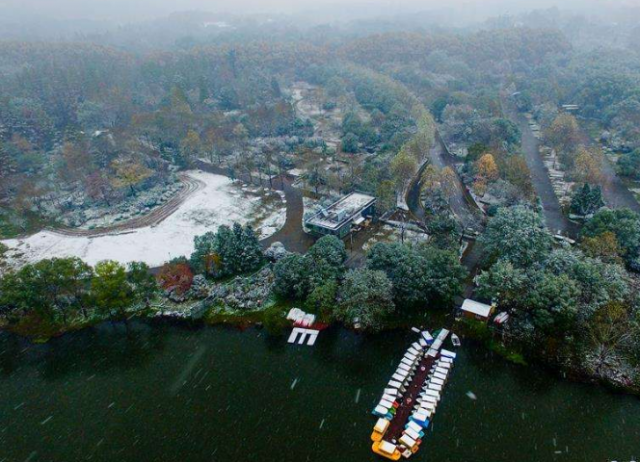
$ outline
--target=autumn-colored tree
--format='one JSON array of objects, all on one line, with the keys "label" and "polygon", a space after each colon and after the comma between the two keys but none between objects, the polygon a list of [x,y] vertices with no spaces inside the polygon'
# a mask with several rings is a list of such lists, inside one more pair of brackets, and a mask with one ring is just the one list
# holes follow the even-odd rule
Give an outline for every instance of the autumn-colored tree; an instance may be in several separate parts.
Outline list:
[{"label": "autumn-colored tree", "polygon": [[230,143],[225,137],[223,130],[213,129],[209,129],[206,133],[204,142],[205,146],[205,150],[208,154],[209,160],[213,163],[215,158],[219,164],[221,164],[223,156],[227,154],[230,150]]},{"label": "autumn-colored tree", "polygon": [[580,182],[592,184],[602,184],[604,177],[602,169],[604,160],[601,152],[593,149],[588,149],[584,147],[579,147],[574,162],[574,170],[577,180]]},{"label": "autumn-colored tree", "polygon": [[532,184],[530,171],[524,157],[519,155],[514,155],[507,158],[502,165],[502,171],[504,179],[514,185],[523,193],[525,197],[532,198],[534,195],[534,189]]},{"label": "autumn-colored tree", "polygon": [[448,166],[443,168],[440,174],[440,182],[443,193],[444,192],[445,196],[450,198],[458,192],[459,183],[459,179],[457,173],[450,167]]},{"label": "autumn-colored tree", "polygon": [[614,263],[618,263],[622,262],[620,255],[621,250],[618,243],[616,236],[613,232],[607,231],[595,237],[585,237],[581,243],[581,247],[586,254],[592,257],[599,258],[605,262]]},{"label": "autumn-colored tree", "polygon": [[189,130],[185,138],[180,142],[180,148],[183,158],[188,162],[196,158],[198,154],[202,148],[202,143],[199,134],[193,130]]},{"label": "autumn-colored tree", "polygon": [[404,149],[401,149],[399,153],[393,158],[390,164],[391,172],[396,182],[397,187],[401,190],[404,190],[415,173],[418,167],[415,157]]},{"label": "autumn-colored tree", "polygon": [[572,114],[563,113],[558,115],[549,128],[545,132],[544,136],[547,143],[558,152],[564,163],[571,164],[566,160],[570,161],[571,155],[577,148],[580,141],[579,127],[576,119]]},{"label": "autumn-colored tree", "polygon": [[8,193],[10,186],[9,177],[15,173],[15,161],[10,155],[4,147],[0,139],[0,200],[2,200]]},{"label": "autumn-colored tree", "polygon": [[176,86],[172,88],[170,98],[170,111],[175,114],[181,114],[188,115],[192,114],[192,110],[187,97],[184,91],[180,87]]},{"label": "autumn-colored tree", "polygon": [[243,142],[248,138],[249,134],[248,130],[246,128],[242,123],[239,123],[234,127],[232,132],[234,136],[238,141]]},{"label": "autumn-colored tree", "polygon": [[148,168],[136,160],[130,159],[120,159],[112,162],[112,166],[115,171],[116,176],[112,182],[115,187],[118,188],[129,187],[132,194],[136,194],[135,186],[146,179],[152,176],[153,172]]},{"label": "autumn-colored tree", "polygon": [[19,134],[15,133],[11,138],[11,143],[19,150],[24,153],[28,153],[33,151],[34,147],[32,143],[28,139],[24,137]]},{"label": "autumn-colored tree", "polygon": [[126,268],[118,262],[112,261],[101,261],[94,267],[95,275],[91,287],[91,293],[97,309],[108,315],[112,315],[115,311],[119,312],[120,316],[124,318],[126,309],[134,302],[134,293],[131,286],[127,283],[127,277]]},{"label": "autumn-colored tree", "polygon": [[428,193],[440,188],[441,176],[441,172],[434,166],[430,164],[424,170],[421,177],[421,184],[423,192]]},{"label": "autumn-colored tree", "polygon": [[487,185],[499,178],[499,173],[497,165],[492,154],[486,153],[476,163],[476,173],[474,187],[479,194],[484,195]]},{"label": "autumn-colored tree", "polygon": [[596,373],[599,373],[599,369],[605,365],[611,358],[616,356],[616,352],[622,348],[631,346],[637,342],[638,328],[637,323],[633,322],[629,307],[620,302],[612,301],[597,310],[588,324],[588,333],[596,353],[595,357],[597,360]]},{"label": "autumn-colored tree", "polygon": [[179,295],[186,293],[192,286],[194,275],[187,263],[168,263],[162,267],[157,277],[159,283],[164,290],[172,291]]},{"label": "autumn-colored tree", "polygon": [[383,212],[391,210],[396,206],[396,202],[395,189],[393,181],[389,180],[384,180],[377,185],[376,192],[376,196],[378,200],[377,207]]},{"label": "autumn-colored tree", "polygon": [[87,169],[91,167],[91,158],[86,147],[72,142],[65,142],[62,148],[62,152],[63,162],[60,167],[60,171],[61,177],[70,182],[74,182],[83,178]]}]

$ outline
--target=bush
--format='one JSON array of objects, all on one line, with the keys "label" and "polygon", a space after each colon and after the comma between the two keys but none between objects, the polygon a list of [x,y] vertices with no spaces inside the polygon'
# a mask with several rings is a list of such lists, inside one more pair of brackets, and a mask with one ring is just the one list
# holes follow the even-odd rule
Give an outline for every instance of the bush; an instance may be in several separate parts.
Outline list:
[{"label": "bush", "polygon": [[274,306],[267,309],[263,312],[263,324],[265,328],[270,334],[275,335],[280,335],[290,324],[286,317],[286,309],[278,305],[274,305]]},{"label": "bush", "polygon": [[191,288],[193,281],[194,275],[189,266],[185,263],[170,263],[164,265],[161,269],[157,277],[159,283],[164,290],[174,292],[178,295],[183,295]]}]

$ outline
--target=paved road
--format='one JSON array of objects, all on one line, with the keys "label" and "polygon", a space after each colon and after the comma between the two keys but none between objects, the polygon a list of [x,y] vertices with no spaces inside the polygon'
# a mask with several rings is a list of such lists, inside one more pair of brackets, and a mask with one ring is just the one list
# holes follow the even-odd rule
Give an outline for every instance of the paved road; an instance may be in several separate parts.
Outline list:
[{"label": "paved road", "polygon": [[544,217],[547,225],[550,230],[555,233],[560,232],[564,235],[572,237],[576,237],[578,230],[578,225],[570,221],[564,214],[561,208],[542,158],[539,152],[539,143],[528,124],[527,119],[512,106],[507,101],[503,102],[505,113],[510,119],[514,123],[519,127],[522,134],[522,150],[531,174],[531,177],[535,191],[542,203]]},{"label": "paved road", "polygon": [[[421,182],[420,179],[424,170],[429,164],[433,165],[439,169],[449,166],[455,171],[455,160],[447,153],[443,142],[438,134],[436,140],[430,151],[429,162],[423,164],[412,184],[409,190],[407,200],[407,204],[412,213],[419,221],[423,221],[425,217],[425,212],[420,199]],[[469,193],[456,175],[456,194],[449,198],[449,204],[455,216],[464,228],[472,227],[477,228],[481,219],[479,218],[482,212],[478,209]]]},{"label": "paved road", "polygon": [[[605,178],[602,188],[603,195],[606,205],[612,208],[619,208],[626,207],[640,213],[640,205],[633,194],[617,175],[614,167],[607,157],[605,156],[602,167],[602,172]],[[581,139],[584,145],[599,149],[601,148],[585,131],[581,129]]]}]

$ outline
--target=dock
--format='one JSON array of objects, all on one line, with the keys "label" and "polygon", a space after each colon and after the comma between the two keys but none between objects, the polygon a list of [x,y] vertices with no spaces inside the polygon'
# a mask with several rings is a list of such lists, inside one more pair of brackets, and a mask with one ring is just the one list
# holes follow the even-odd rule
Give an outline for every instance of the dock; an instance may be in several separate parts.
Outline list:
[{"label": "dock", "polygon": [[296,343],[302,345],[306,344],[309,346],[313,346],[315,343],[319,333],[319,330],[301,328],[295,327],[292,331],[288,339],[288,343]]},{"label": "dock", "polygon": [[397,441],[402,435],[406,423],[413,412],[416,401],[431,369],[436,361],[435,357],[425,356],[419,364],[415,376],[407,388],[406,392],[401,399],[401,403],[397,409],[395,415],[388,428],[385,438],[390,441]]},{"label": "dock", "polygon": [[383,396],[372,413],[379,418],[371,435],[373,452],[390,460],[398,460],[402,457],[408,458],[418,451],[425,433],[435,413],[457,353],[442,348],[450,332],[446,329],[441,329],[435,339],[428,331],[420,332],[420,338],[409,347],[384,391]]},{"label": "dock", "polygon": [[318,337],[319,332],[327,327],[327,325],[319,322],[317,322],[315,315],[307,313],[297,308],[292,308],[287,315],[287,319],[293,323],[293,329],[288,339],[288,343],[301,345],[314,346]]}]

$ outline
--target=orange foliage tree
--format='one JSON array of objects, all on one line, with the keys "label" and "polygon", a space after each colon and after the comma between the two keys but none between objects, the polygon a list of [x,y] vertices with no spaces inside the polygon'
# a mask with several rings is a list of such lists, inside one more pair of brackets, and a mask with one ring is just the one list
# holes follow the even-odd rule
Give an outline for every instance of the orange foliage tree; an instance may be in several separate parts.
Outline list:
[{"label": "orange foliage tree", "polygon": [[179,295],[186,293],[192,286],[194,275],[189,266],[185,263],[168,263],[162,267],[157,277],[159,283],[164,290],[173,291]]}]

